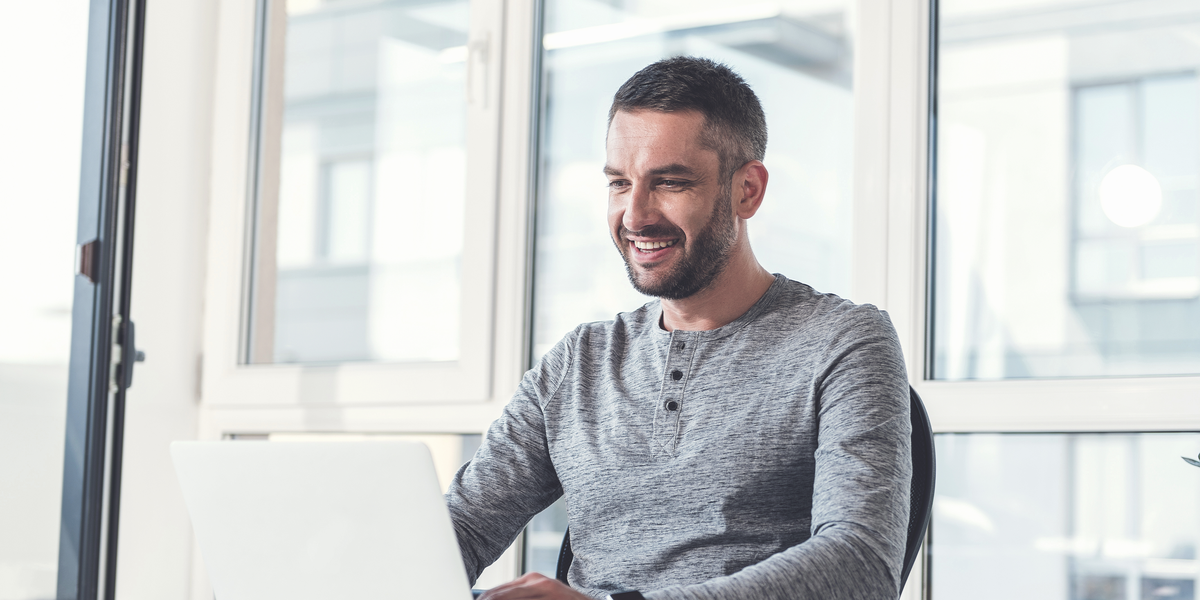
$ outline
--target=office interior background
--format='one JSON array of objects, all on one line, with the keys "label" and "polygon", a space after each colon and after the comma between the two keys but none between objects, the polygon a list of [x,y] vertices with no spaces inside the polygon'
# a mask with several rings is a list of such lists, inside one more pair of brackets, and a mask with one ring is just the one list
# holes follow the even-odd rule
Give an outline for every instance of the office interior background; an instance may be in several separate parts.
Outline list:
[{"label": "office interior background", "polygon": [[[468,458],[530,364],[579,322],[606,319],[649,301],[632,291],[606,231],[603,155],[608,103],[621,81],[652,61],[679,53],[711,57],[740,71],[763,101],[770,129],[768,198],[748,229],[765,268],[888,312],[900,333],[912,384],[925,399],[936,433],[938,491],[923,564],[908,580],[906,599],[1195,600],[1200,569],[1200,470],[1181,460],[1200,451],[1200,0],[1158,0],[515,0],[150,0],[146,5],[131,304],[142,361],[126,396],[115,591],[121,599],[212,598],[167,452],[172,440],[416,438],[431,445],[443,480]],[[62,568],[69,381],[73,308],[80,297],[80,204],[90,32],[98,1],[45,0],[0,6],[0,282],[0,600],[65,598]],[[543,513],[479,584],[485,587],[529,571],[552,573],[566,518],[559,504]]]}]

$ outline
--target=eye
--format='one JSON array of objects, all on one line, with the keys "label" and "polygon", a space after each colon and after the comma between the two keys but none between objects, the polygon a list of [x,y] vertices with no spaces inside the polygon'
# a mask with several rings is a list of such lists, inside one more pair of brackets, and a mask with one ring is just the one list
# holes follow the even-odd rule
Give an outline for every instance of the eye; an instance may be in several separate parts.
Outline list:
[{"label": "eye", "polygon": [[669,179],[663,179],[658,183],[658,187],[670,189],[678,189],[682,188],[687,185],[687,182],[681,180]]},{"label": "eye", "polygon": [[608,182],[608,187],[613,190],[621,190],[629,186],[629,182],[625,180],[612,180]]}]

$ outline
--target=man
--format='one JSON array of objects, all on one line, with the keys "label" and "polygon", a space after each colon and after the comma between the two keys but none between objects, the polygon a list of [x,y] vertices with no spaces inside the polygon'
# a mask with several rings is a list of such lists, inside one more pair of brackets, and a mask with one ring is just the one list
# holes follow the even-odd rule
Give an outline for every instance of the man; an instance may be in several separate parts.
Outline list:
[{"label": "man", "polygon": [[472,461],[459,471],[446,497],[471,581],[507,547],[531,517],[565,494],[574,554],[568,585],[534,573],[488,591],[484,599],[617,597],[659,599],[896,598],[904,552],[911,463],[907,381],[899,344],[888,318],[872,306],[858,306],[762,269],[747,238],[747,222],[761,206],[767,185],[765,117],[753,91],[732,70],[707,60],[679,57],[649,65],[620,87],[610,110],[605,172],[609,181],[609,226],[635,289],[661,299],[611,321],[579,325],[531,369]]}]

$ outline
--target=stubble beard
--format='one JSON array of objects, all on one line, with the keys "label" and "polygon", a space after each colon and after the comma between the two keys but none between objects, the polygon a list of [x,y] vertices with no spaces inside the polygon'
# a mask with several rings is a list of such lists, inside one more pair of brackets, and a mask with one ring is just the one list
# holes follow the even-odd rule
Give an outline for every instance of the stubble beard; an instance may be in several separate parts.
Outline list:
[{"label": "stubble beard", "polygon": [[[721,273],[729,261],[736,238],[736,222],[730,205],[731,187],[726,185],[718,196],[708,222],[696,236],[690,248],[684,247],[680,249],[681,254],[670,267],[654,267],[638,272],[629,254],[635,251],[627,243],[617,246],[625,263],[628,277],[635,290],[642,294],[669,300],[681,300],[692,296],[708,287]],[[677,235],[682,239],[682,231],[676,227],[652,226],[639,231],[638,235],[657,236],[665,234]],[[626,240],[625,234],[631,233],[622,227],[618,239]],[[654,273],[663,268],[668,269],[655,278]]]}]

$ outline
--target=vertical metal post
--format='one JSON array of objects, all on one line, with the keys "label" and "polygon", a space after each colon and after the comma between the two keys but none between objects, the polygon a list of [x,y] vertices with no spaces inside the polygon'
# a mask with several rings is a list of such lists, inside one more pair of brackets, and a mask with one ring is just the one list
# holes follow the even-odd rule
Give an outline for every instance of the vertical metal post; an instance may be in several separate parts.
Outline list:
[{"label": "vertical metal post", "polygon": [[[123,348],[127,361],[137,358],[129,338],[127,290],[132,253],[132,194],[126,198],[124,222],[120,221],[122,186],[131,179],[122,177],[128,155],[122,152],[122,134],[127,113],[136,119],[137,107],[127,106],[125,73],[130,21],[129,0],[91,0],[81,149],[77,241],[87,259],[74,283],[71,344],[65,439],[58,570],[56,597],[60,600],[96,600],[101,588],[113,586],[115,555],[105,561],[106,553],[115,551],[115,521],[106,523],[106,485],[111,498],[119,494],[119,445],[115,455],[109,455],[109,426],[119,435],[121,427],[109,419],[114,408],[119,421],[124,408],[108,404],[115,383],[118,390],[128,382],[127,368],[114,368],[113,356]],[[114,327],[114,297],[118,275],[124,287],[121,316]],[[105,476],[107,467],[115,467],[116,481]],[[114,352],[114,340],[120,340],[124,347]]]},{"label": "vertical metal post", "polygon": [[109,471],[108,521],[106,531],[104,594],[105,600],[115,600],[121,497],[124,428],[127,389],[131,385],[133,365],[142,358],[135,346],[134,325],[131,319],[131,298],[133,270],[134,231],[136,208],[138,161],[146,4],[145,0],[135,0],[130,55],[130,78],[128,91],[124,189],[122,220],[120,283],[118,302],[119,331],[117,340],[122,349],[120,365],[116,371],[118,380],[113,401]]},{"label": "vertical metal post", "polygon": [[924,266],[926,270],[925,287],[925,339],[924,350],[925,356],[923,378],[927,380],[935,379],[935,328],[936,274],[937,194],[937,181],[938,87],[939,0],[929,0],[929,33],[928,80],[927,167],[926,258]]}]

